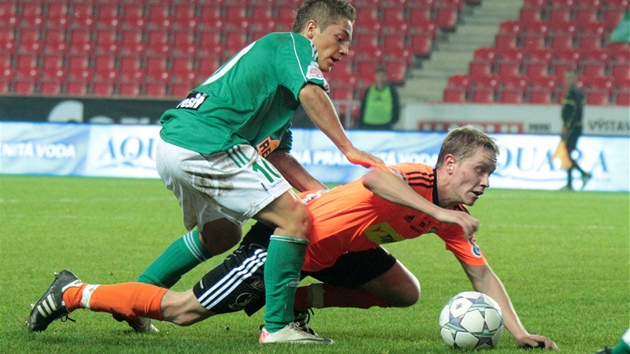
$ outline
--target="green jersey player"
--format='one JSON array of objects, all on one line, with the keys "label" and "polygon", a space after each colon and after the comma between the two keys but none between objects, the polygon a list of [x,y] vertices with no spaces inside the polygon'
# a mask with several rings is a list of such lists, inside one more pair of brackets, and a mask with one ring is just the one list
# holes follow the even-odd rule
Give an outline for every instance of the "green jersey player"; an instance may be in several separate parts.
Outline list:
[{"label": "green jersey player", "polygon": [[[293,302],[310,230],[310,214],[292,190],[292,186],[300,190],[323,188],[322,184],[311,176],[285,151],[277,148],[287,135],[291,117],[300,104],[317,127],[322,130],[351,162],[367,167],[382,164],[382,160],[353,146],[345,134],[332,103],[326,92],[329,88],[322,72],[329,72],[338,61],[347,54],[352,37],[355,9],[345,0],[307,0],[299,7],[292,33],[272,33],[252,43],[239,52],[177,106],[164,112],[156,157],[158,171],[165,184],[178,198],[186,227],[190,232],[173,243],[139,278],[140,282],[170,287],[186,272],[210,257],[227,251],[241,239],[241,225],[251,217],[276,228],[269,245],[265,269],[266,303],[265,325],[260,338],[260,343],[283,342],[329,343],[333,341],[308,334],[294,324]],[[146,322],[138,327],[140,331],[152,330],[152,324]]]}]

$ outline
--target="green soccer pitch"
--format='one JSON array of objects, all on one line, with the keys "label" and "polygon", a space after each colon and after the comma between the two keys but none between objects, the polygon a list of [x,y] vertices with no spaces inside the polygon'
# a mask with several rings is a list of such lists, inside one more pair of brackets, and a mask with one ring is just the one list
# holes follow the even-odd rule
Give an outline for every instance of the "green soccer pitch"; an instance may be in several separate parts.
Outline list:
[{"label": "green soccer pitch", "polygon": [[[137,335],[107,314],[79,310],[71,314],[76,323],[56,321],[43,333],[28,333],[25,326],[31,304],[40,297],[53,280],[53,271],[71,269],[85,282],[103,284],[133,281],[173,241],[185,232],[176,200],[160,180],[0,175],[0,296],[0,353],[302,353],[458,353],[445,345],[440,337],[437,320],[441,308],[450,297],[471,287],[455,257],[444,249],[443,243],[435,234],[385,246],[419,278],[422,288],[421,300],[415,306],[403,309],[319,309],[311,317],[311,325],[321,335],[335,339],[334,346],[258,345],[259,324],[263,323],[261,310],[250,318],[242,313],[214,317],[188,328],[157,322],[160,334]],[[629,193],[502,190],[489,189],[470,211],[481,221],[476,237],[490,264],[502,280],[524,325],[530,332],[549,336],[559,345],[562,353],[592,353],[605,346],[614,346],[630,324]],[[185,276],[172,290],[188,290],[208,270],[222,260],[221,256],[210,260]],[[494,353],[523,353],[507,331]]]}]

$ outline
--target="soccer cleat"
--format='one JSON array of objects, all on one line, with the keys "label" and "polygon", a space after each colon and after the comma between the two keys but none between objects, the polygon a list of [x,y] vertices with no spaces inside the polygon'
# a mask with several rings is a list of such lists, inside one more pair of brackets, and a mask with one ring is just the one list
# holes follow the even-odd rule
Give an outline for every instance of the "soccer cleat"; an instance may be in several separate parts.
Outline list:
[{"label": "soccer cleat", "polygon": [[138,317],[125,317],[116,313],[112,313],[113,318],[120,322],[126,321],[131,328],[137,333],[159,333],[159,330],[152,324],[152,320],[150,318]]},{"label": "soccer cleat", "polygon": [[605,348],[600,350],[595,353],[598,354],[611,354],[612,352],[612,350],[610,348],[606,347]]},{"label": "soccer cleat", "polygon": [[316,336],[308,333],[301,330],[299,324],[295,322],[292,322],[277,332],[271,333],[264,328],[262,330],[259,341],[261,344],[274,343],[287,343],[310,344],[310,343],[317,344],[334,344],[333,340]]},{"label": "soccer cleat", "polygon": [[44,331],[54,320],[64,317],[69,320],[67,316],[70,312],[66,306],[62,299],[64,291],[70,287],[77,287],[83,284],[79,278],[74,274],[67,270],[63,270],[59,273],[55,273],[56,277],[48,289],[40,299],[33,305],[27,324],[30,332]]},{"label": "soccer cleat", "polygon": [[317,336],[317,334],[313,329],[309,327],[310,317],[311,314],[313,310],[309,309],[310,310],[301,311],[295,310],[294,313],[295,322],[296,322],[301,330],[312,335]]},{"label": "soccer cleat", "polygon": [[583,173],[581,178],[582,182],[581,190],[583,190],[588,182],[592,177],[593,176],[589,173],[585,172],[586,173]]}]

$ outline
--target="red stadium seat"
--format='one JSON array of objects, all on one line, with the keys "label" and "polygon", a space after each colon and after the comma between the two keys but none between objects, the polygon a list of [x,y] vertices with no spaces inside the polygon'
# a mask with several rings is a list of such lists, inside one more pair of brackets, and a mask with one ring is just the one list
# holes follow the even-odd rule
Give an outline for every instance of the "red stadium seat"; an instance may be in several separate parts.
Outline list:
[{"label": "red stadium seat", "polygon": [[189,93],[192,87],[188,84],[182,83],[171,83],[169,87],[170,95],[170,96],[175,97],[180,97],[182,98],[188,96]]},{"label": "red stadium seat", "polygon": [[520,10],[519,15],[519,19],[524,22],[534,22],[541,21],[542,19],[542,15],[543,9],[536,7],[523,6]]},{"label": "red stadium seat", "polygon": [[8,1],[0,3],[0,23],[8,25],[12,25],[17,23],[17,17],[18,13],[17,8],[17,1],[13,1],[11,2]]},{"label": "red stadium seat", "polygon": [[16,48],[18,49],[20,53],[28,53],[37,54],[41,52],[42,48],[42,41],[40,36],[40,32],[39,28],[33,27],[25,27],[18,30],[18,39]]},{"label": "red stadium seat", "polygon": [[76,96],[83,96],[87,94],[88,92],[88,86],[86,81],[82,80],[71,80],[66,82],[64,92],[69,95]]},{"label": "red stadium seat", "polygon": [[439,28],[445,31],[454,31],[457,26],[458,17],[458,13],[457,9],[449,6],[443,6],[441,2],[436,8],[436,23]]},{"label": "red stadium seat", "polygon": [[171,59],[171,81],[175,83],[178,82],[188,82],[192,83],[196,82],[197,72],[194,68],[194,63],[193,59],[189,56],[179,56]]},{"label": "red stadium seat", "polygon": [[468,90],[470,86],[470,78],[468,75],[464,74],[456,74],[450,76],[447,81],[447,88],[463,88],[466,90]]},{"label": "red stadium seat", "polygon": [[216,71],[220,67],[221,63],[220,59],[214,56],[202,56],[196,58],[195,63],[195,70],[197,70],[200,76],[204,77],[208,77]]},{"label": "red stadium seat", "polygon": [[604,62],[589,60],[582,62],[582,75],[586,77],[601,77],[605,76],[606,65]]},{"label": "red stadium seat", "polygon": [[108,81],[112,81],[118,78],[118,70],[116,66],[114,57],[109,54],[105,54],[94,57],[93,68],[94,78],[97,80]]},{"label": "red stadium seat", "polygon": [[514,60],[510,60],[498,59],[496,66],[496,72],[498,76],[505,77],[512,76],[520,74],[521,66],[521,62]]},{"label": "red stadium seat", "polygon": [[82,28],[75,28],[70,31],[69,42],[69,50],[71,53],[88,55],[92,53],[94,49],[94,43],[91,34],[90,30]]},{"label": "red stadium seat", "polygon": [[119,57],[119,80],[127,82],[138,82],[144,80],[144,72],[141,61],[140,57],[136,55],[123,55]]},{"label": "red stadium seat", "polygon": [[60,27],[65,28],[69,23],[69,18],[68,7],[65,2],[48,2],[46,6],[46,21],[47,25],[54,27]]},{"label": "red stadium seat", "polygon": [[431,33],[412,33],[409,35],[410,41],[409,48],[413,54],[419,57],[424,58],[428,58],[432,52],[433,40]]},{"label": "red stadium seat", "polygon": [[578,48],[589,50],[598,49],[602,48],[602,43],[601,39],[602,37],[596,34],[583,33],[578,36],[577,45]]},{"label": "red stadium seat", "polygon": [[23,1],[21,5],[21,10],[20,21],[23,25],[28,26],[34,26],[36,27],[43,26],[44,22],[43,9],[42,11],[43,3],[39,1],[27,2]]},{"label": "red stadium seat", "polygon": [[167,57],[158,55],[159,56],[149,56],[145,58],[144,66],[146,75],[144,79],[151,81],[163,81],[168,80],[170,76],[170,72],[167,68]]},{"label": "red stadium seat", "polygon": [[429,6],[419,6],[409,5],[408,10],[407,8],[408,14],[408,21],[413,24],[429,22],[432,20],[432,8]]},{"label": "red stadium seat", "polygon": [[356,62],[357,71],[357,75],[359,80],[363,82],[363,84],[369,85],[374,83],[376,70],[379,64],[376,60],[363,59]]},{"label": "red stadium seat", "polygon": [[121,5],[122,9],[121,24],[126,27],[132,29],[142,29],[146,24],[146,18],[144,14],[144,8],[145,4],[137,3],[128,3],[126,2]]},{"label": "red stadium seat", "polygon": [[196,28],[198,24],[198,20],[195,13],[196,8],[188,4],[182,3],[184,4],[173,4],[173,11],[172,22],[173,28],[180,30],[186,30],[184,29],[192,30]]},{"label": "red stadium seat", "polygon": [[23,78],[25,79],[19,79],[14,81],[13,86],[13,92],[17,94],[24,95],[31,95],[35,93],[36,81],[35,79],[29,79]]},{"label": "red stadium seat", "polygon": [[140,84],[136,82],[124,82],[124,81],[118,83],[117,88],[118,94],[122,96],[131,97],[139,96],[140,94]]},{"label": "red stadium seat", "polygon": [[39,93],[43,95],[57,96],[58,95],[62,93],[62,85],[60,80],[46,79],[42,79],[39,83]]},{"label": "red stadium seat", "polygon": [[66,53],[67,46],[67,42],[66,31],[61,28],[48,28],[48,27],[44,29],[43,39],[44,38],[43,48],[44,52],[49,53],[63,54]]},{"label": "red stadium seat", "polygon": [[528,97],[527,101],[531,104],[550,104],[552,101],[552,91],[548,89],[540,88],[531,88],[528,93]]},{"label": "red stadium seat", "polygon": [[506,104],[519,104],[523,103],[524,91],[523,89],[515,88],[502,88],[498,90],[499,102]]},{"label": "red stadium seat", "polygon": [[482,77],[472,77],[470,81],[474,81],[470,90],[471,101],[474,103],[491,103],[495,102],[495,98],[496,92],[498,85],[498,78],[493,75],[490,75]]},{"label": "red stadium seat", "polygon": [[119,27],[120,23],[120,14],[118,4],[112,3],[108,3],[100,2],[96,4],[96,13],[95,20],[99,28],[103,28],[112,29]]},{"label": "red stadium seat", "polygon": [[142,30],[138,29],[125,29],[121,31],[119,42],[119,46],[120,50],[123,54],[130,54],[139,55],[144,53],[145,49],[145,43],[142,37]]},{"label": "red stadium seat", "polygon": [[96,41],[96,52],[100,54],[109,54],[116,53],[118,49],[118,45],[117,30],[110,28],[99,28],[95,31]]},{"label": "red stadium seat", "polygon": [[404,34],[391,32],[393,33],[386,33],[382,35],[383,41],[383,45],[382,47],[385,54],[392,54],[399,53],[407,49],[407,46],[405,42],[406,38]]},{"label": "red stadium seat", "polygon": [[223,28],[224,24],[224,20],[222,16],[222,13],[220,4],[215,4],[212,2],[206,2],[198,6],[197,13],[197,17],[196,17],[199,27],[207,28],[211,28],[218,29]]},{"label": "red stadium seat", "polygon": [[99,96],[111,96],[114,92],[114,84],[112,81],[102,80],[98,80],[91,83],[91,88],[90,90],[92,95]]},{"label": "red stadium seat", "polygon": [[62,79],[65,75],[64,60],[62,55],[56,54],[47,54],[42,57],[42,74],[44,78],[53,79]]},{"label": "red stadium seat", "polygon": [[229,30],[224,32],[224,37],[223,41],[224,47],[224,61],[230,58],[244,48],[249,44],[248,38],[246,33],[241,30]]},{"label": "red stadium seat", "polygon": [[144,6],[148,7],[147,12],[146,18],[149,26],[153,28],[160,29],[168,28],[171,24],[171,17],[168,3],[161,3],[150,3]]},{"label": "red stadium seat", "polygon": [[248,17],[245,6],[231,4],[224,6],[224,18],[226,22],[226,26],[230,29],[236,30],[245,29],[248,27],[249,23]]},{"label": "red stadium seat", "polygon": [[28,80],[36,79],[40,73],[38,63],[38,59],[37,55],[29,54],[19,54],[16,59],[17,66],[16,76],[21,79],[30,79]]},{"label": "red stadium seat", "polygon": [[619,63],[615,63],[611,64],[611,70],[610,74],[612,77],[619,78],[630,78],[630,63],[626,62],[621,62]]},{"label": "red stadium seat", "polygon": [[354,98],[354,87],[351,85],[345,85],[340,83],[336,83],[333,85],[331,85],[331,96],[333,100],[353,100]]},{"label": "red stadium seat", "polygon": [[165,29],[153,29],[146,32],[146,46],[148,54],[167,54],[171,52],[171,48],[168,33],[163,30]]},{"label": "red stadium seat", "polygon": [[443,101],[446,103],[465,103],[466,101],[466,95],[467,91],[465,89],[461,88],[447,87],[444,91]]},{"label": "red stadium seat", "polygon": [[149,82],[144,84],[144,94],[145,96],[154,97],[162,97],[166,96],[166,91],[167,87],[163,82],[159,81],[160,82]]},{"label": "red stadium seat", "polygon": [[519,34],[513,33],[507,33],[499,33],[495,35],[495,48],[500,51],[503,50],[516,48],[518,45]]},{"label": "red stadium seat", "polygon": [[575,9],[575,13],[574,20],[578,26],[578,27],[584,24],[598,22],[598,8],[596,7],[577,6]]},{"label": "red stadium seat", "polygon": [[89,65],[88,56],[84,55],[76,54],[68,57],[66,66],[68,75],[70,79],[80,80],[84,80],[90,77],[91,73]]},{"label": "red stadium seat", "polygon": [[393,60],[389,59],[385,63],[388,79],[389,81],[395,84],[402,84],[406,80],[407,72],[407,63],[404,59],[398,60]]},{"label": "red stadium seat", "polygon": [[549,9],[547,16],[547,20],[550,24],[557,23],[562,23],[571,21],[572,8],[567,6],[559,6],[557,7],[553,7]]},{"label": "red stadium seat", "polygon": [[574,38],[573,34],[567,33],[551,33],[548,35],[550,46],[554,51],[561,51],[574,48],[573,42]]},{"label": "red stadium seat", "polygon": [[79,28],[88,28],[90,29],[94,27],[96,23],[94,13],[94,7],[92,2],[73,2],[72,7],[71,26]]},{"label": "red stadium seat", "polygon": [[223,51],[223,43],[220,31],[214,30],[210,30],[206,29],[197,33],[197,44],[196,44],[199,54],[203,56],[206,55],[214,55],[219,56]]},{"label": "red stadium seat", "polygon": [[603,11],[603,19],[602,21],[606,28],[608,32],[614,31],[624,16],[624,15],[628,9],[626,4],[626,7],[616,6],[609,4]]}]

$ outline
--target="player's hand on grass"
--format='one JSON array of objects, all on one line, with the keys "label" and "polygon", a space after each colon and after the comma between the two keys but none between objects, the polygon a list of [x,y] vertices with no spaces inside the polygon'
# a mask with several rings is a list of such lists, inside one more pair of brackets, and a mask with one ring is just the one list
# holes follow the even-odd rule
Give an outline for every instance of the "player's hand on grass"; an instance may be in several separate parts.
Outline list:
[{"label": "player's hand on grass", "polygon": [[464,237],[469,238],[476,232],[479,226],[479,220],[469,214],[465,212],[445,209],[440,209],[434,216],[437,220],[444,223],[453,224],[457,224],[463,229]]},{"label": "player's hand on grass", "polygon": [[518,344],[522,347],[530,349],[538,349],[557,350],[558,348],[554,341],[546,337],[538,335],[529,335],[522,338],[518,339]]},{"label": "player's hand on grass", "polygon": [[384,166],[384,161],[378,157],[364,151],[355,148],[345,153],[346,158],[352,163],[356,165],[360,165],[367,168],[374,167],[380,165]]}]

